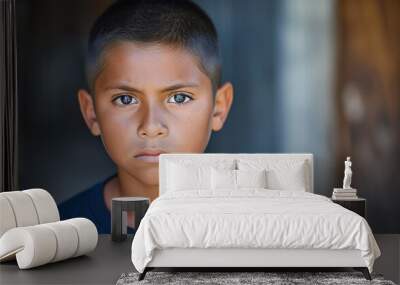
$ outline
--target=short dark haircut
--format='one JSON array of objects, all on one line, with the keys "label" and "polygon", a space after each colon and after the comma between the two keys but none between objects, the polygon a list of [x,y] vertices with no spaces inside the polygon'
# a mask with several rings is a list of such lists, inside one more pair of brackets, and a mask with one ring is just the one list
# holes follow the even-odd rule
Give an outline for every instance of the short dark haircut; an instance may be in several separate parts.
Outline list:
[{"label": "short dark haircut", "polygon": [[94,83],[102,67],[104,51],[113,44],[124,41],[143,43],[165,44],[186,49],[198,59],[200,69],[210,78],[214,92],[220,85],[221,69],[217,32],[210,18],[198,5],[188,0],[119,0],[111,5],[95,22],[90,32],[86,62],[86,71],[89,88],[94,93]]}]

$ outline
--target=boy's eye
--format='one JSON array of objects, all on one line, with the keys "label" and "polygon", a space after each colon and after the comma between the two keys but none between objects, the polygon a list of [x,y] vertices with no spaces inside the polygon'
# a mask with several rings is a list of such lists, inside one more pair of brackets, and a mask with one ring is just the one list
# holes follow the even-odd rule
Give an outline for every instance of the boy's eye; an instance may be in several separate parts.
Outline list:
[{"label": "boy's eye", "polygon": [[188,95],[187,95],[183,93],[178,93],[170,97],[169,98],[167,102],[169,103],[182,104],[186,103],[194,99]]},{"label": "boy's eye", "polygon": [[138,100],[135,98],[129,95],[122,95],[117,97],[112,101],[116,102],[117,105],[121,105],[121,106],[125,105],[136,104],[138,103]]}]

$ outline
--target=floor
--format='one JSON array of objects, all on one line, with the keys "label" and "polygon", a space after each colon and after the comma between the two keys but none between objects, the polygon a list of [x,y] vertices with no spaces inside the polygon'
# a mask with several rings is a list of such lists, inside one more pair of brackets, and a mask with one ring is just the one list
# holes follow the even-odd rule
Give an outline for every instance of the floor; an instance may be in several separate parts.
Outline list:
[{"label": "floor", "polygon": [[400,284],[400,234],[374,234],[375,238],[378,244],[381,251],[381,256],[376,261],[374,267],[374,272],[383,274],[386,279],[391,280],[397,284]]},{"label": "floor", "polygon": [[[9,262],[0,264],[0,285],[13,284],[73,284],[115,284],[121,274],[134,271],[133,265],[130,260],[130,250],[132,239],[131,237],[125,242],[118,243],[112,242],[109,235],[100,235],[97,249],[88,255],[56,263],[54,263],[28,270],[19,270],[15,262]],[[391,280],[400,285],[400,234],[394,235],[381,235],[377,234],[375,237],[383,255],[377,259],[373,271],[384,275],[385,279]]]}]

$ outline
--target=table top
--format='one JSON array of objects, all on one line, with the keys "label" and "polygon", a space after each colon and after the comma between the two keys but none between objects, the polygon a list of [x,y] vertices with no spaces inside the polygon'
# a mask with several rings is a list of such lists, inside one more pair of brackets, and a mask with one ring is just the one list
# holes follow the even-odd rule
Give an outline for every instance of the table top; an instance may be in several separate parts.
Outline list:
[{"label": "table top", "polygon": [[98,245],[95,250],[87,255],[78,257],[25,270],[20,270],[17,265],[16,261],[0,263],[0,285],[11,284],[115,284],[122,273],[135,271],[130,257],[131,253],[131,246],[133,235],[128,236],[127,240],[120,242],[111,242],[111,235],[99,235]]},{"label": "table top", "polygon": [[116,198],[112,198],[112,201],[129,202],[137,202],[148,201],[151,199],[144,197],[114,197]]},{"label": "table top", "polygon": [[366,201],[366,199],[361,197],[353,198],[334,198],[330,197],[332,201],[347,201],[345,202],[352,201]]}]

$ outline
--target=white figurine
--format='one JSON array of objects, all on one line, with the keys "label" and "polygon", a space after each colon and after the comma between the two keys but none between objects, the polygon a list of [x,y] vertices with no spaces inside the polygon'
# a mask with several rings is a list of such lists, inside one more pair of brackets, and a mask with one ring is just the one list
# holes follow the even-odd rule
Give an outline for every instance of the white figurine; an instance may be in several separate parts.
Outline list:
[{"label": "white figurine", "polygon": [[344,162],[345,164],[344,178],[343,183],[343,189],[352,189],[351,185],[352,171],[351,169],[352,163],[350,160],[350,157],[347,157],[347,160]]}]

